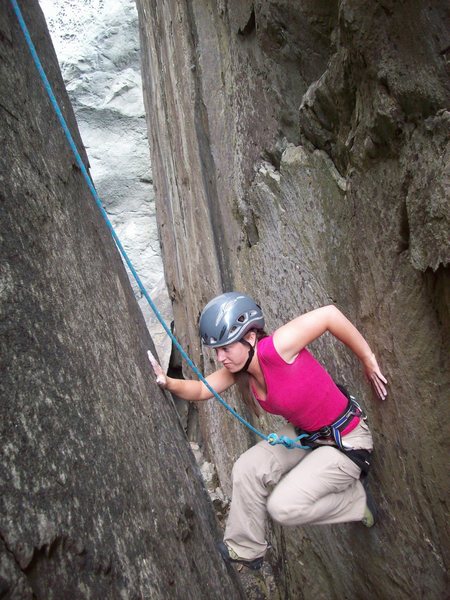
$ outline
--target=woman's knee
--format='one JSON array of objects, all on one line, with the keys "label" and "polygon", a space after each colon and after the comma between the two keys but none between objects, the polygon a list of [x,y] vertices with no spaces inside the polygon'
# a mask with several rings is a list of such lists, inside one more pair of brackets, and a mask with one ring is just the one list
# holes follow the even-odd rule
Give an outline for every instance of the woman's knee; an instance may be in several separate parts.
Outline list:
[{"label": "woman's knee", "polygon": [[311,503],[308,497],[300,494],[296,496],[295,503],[295,507],[293,506],[290,498],[285,496],[280,490],[275,489],[272,493],[267,502],[267,511],[271,518],[276,522],[282,525],[292,525],[294,517],[296,525],[307,523]]},{"label": "woman's knee", "polygon": [[273,493],[272,493],[267,502],[267,509],[268,513],[273,520],[278,523],[284,524],[287,516],[286,512],[285,507],[280,499]]}]

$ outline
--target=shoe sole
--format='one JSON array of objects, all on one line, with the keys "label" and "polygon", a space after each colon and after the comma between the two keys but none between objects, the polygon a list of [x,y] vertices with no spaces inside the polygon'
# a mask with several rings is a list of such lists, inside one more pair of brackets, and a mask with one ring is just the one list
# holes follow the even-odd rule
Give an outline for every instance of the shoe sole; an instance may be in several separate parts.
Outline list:
[{"label": "shoe sole", "polygon": [[219,552],[223,559],[226,564],[240,564],[252,570],[259,570],[262,566],[264,559],[263,557],[255,559],[251,561],[247,561],[244,559],[233,559],[230,555],[227,547],[224,542],[219,542],[217,545]]}]

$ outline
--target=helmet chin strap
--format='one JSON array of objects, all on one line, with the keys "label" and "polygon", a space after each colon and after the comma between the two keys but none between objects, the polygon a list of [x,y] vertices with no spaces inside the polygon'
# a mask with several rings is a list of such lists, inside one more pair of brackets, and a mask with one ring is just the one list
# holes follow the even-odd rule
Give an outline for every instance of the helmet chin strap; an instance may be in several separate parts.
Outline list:
[{"label": "helmet chin strap", "polygon": [[[240,339],[242,340],[238,340],[243,344],[249,347],[248,357],[243,367],[238,371],[237,372],[239,373],[246,372],[252,360],[255,353],[255,346],[252,346],[247,340],[243,339]],[[256,346],[256,342],[255,340],[255,344]]]}]

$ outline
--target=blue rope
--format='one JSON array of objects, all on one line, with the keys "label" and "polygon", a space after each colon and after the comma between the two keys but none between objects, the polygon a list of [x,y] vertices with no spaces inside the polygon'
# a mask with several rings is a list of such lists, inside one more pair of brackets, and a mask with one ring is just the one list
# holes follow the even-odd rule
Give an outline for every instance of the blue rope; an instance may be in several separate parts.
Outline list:
[{"label": "blue rope", "polygon": [[285,436],[279,436],[273,432],[267,436],[255,428],[240,415],[213,389],[193,362],[186,353],[165,322],[163,318],[144,286],[119,239],[105,210],[79,153],[44,70],[17,2],[17,0],[11,0],[12,7],[16,15],[34,62],[59,121],[62,127],[80,169],[96,203],[106,223],[117,246],[143,295],[146,299],[158,320],[188,365],[217,400],[244,425],[254,433],[273,445],[282,444],[288,448],[298,447],[305,449],[310,449],[297,443],[306,435],[304,434],[293,440]]}]

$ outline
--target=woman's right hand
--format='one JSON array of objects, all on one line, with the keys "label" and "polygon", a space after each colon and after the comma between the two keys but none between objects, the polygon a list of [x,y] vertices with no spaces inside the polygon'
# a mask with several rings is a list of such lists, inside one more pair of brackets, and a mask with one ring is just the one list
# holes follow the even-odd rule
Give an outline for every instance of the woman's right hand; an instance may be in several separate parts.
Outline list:
[{"label": "woman's right hand", "polygon": [[156,382],[160,387],[165,388],[168,384],[166,375],[163,371],[162,368],[156,360],[150,350],[147,351],[148,358],[150,362],[156,376]]},{"label": "woman's right hand", "polygon": [[386,384],[387,386],[387,380],[383,374],[382,374],[375,356],[373,352],[371,355],[364,360],[364,365],[366,376],[371,383],[375,390],[378,396],[381,400],[385,400],[387,395]]}]

